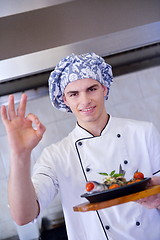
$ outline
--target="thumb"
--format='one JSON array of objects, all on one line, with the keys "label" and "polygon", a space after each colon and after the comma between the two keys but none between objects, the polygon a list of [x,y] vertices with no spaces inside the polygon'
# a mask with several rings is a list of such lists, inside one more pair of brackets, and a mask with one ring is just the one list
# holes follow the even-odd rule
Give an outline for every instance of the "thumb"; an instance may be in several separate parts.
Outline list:
[{"label": "thumb", "polygon": [[160,185],[160,176],[156,176],[152,178],[150,182],[151,187],[152,186],[155,185]]}]

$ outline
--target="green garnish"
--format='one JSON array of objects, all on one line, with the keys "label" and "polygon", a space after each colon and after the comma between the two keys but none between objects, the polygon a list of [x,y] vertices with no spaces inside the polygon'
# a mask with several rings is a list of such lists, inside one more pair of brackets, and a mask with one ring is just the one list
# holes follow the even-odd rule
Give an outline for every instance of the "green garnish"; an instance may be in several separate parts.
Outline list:
[{"label": "green garnish", "polygon": [[103,173],[98,173],[105,176],[115,177],[115,178],[120,176],[124,176],[124,174],[121,174],[115,173],[115,170],[113,171],[109,174],[104,172],[105,173],[101,172]]},{"label": "green garnish", "polygon": [[108,176],[108,174],[106,173],[98,173],[102,175]]}]

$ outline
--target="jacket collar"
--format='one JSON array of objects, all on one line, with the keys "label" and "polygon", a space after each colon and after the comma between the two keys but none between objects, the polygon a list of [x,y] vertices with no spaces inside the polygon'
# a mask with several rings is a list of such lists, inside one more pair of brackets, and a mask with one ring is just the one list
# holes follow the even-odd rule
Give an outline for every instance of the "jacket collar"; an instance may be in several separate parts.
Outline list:
[{"label": "jacket collar", "polygon": [[[76,124],[76,128],[75,126],[74,132],[79,139],[85,138],[89,138],[94,137],[91,133],[82,127],[77,123]],[[107,133],[110,128],[111,124],[113,120],[113,118],[114,117],[110,116],[109,120],[106,125],[103,129],[101,133],[101,135],[103,135]]]}]

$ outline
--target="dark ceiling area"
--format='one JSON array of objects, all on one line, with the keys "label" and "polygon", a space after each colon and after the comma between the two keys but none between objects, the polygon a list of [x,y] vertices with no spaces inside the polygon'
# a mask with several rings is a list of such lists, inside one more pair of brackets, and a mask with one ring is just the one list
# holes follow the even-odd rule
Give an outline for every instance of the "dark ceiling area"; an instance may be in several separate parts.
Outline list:
[{"label": "dark ceiling area", "polygon": [[[119,1],[105,0],[82,0],[80,1],[76,0],[74,1],[67,1],[62,4],[53,5],[46,7],[4,17],[0,18],[0,30],[1,34],[0,43],[0,59],[2,60],[31,53],[64,45],[109,34],[159,21],[160,19],[160,0],[123,0]],[[5,0],[6,4],[8,2],[20,1],[18,0]],[[23,0],[24,4],[28,0]]]},{"label": "dark ceiling area", "polygon": [[48,88],[48,78],[50,73],[54,68],[60,59],[72,53],[78,54],[86,52],[94,52],[105,58],[105,61],[112,65],[114,76],[125,74],[154,66],[160,65],[160,0],[124,0],[118,1],[106,0],[52,0],[40,1],[30,0],[13,0],[2,0],[0,11],[0,30],[1,34],[0,41],[0,96],[4,96],[13,93],[46,86]]},{"label": "dark ceiling area", "polygon": [[[104,57],[105,61],[109,63],[112,67],[113,69],[113,73],[115,77],[121,75],[148,68],[151,67],[160,65],[160,43],[159,43],[151,45],[128,51],[117,54],[111,55]],[[36,89],[40,87],[47,87],[48,89],[48,79],[51,71],[45,71],[40,73],[16,79],[10,81],[2,82],[0,86],[0,96],[3,96],[17,92],[21,92],[32,89]]]}]

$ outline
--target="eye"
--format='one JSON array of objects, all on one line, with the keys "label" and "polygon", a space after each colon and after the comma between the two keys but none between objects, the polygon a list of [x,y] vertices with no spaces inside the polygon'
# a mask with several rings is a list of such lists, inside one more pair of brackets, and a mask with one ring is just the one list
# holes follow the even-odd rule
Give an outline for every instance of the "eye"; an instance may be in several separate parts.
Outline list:
[{"label": "eye", "polygon": [[95,91],[98,89],[96,87],[92,87],[88,89],[90,90],[88,91],[92,91],[90,92]]},{"label": "eye", "polygon": [[74,97],[78,95],[78,93],[76,92],[72,93],[71,94],[70,92],[69,97]]}]

